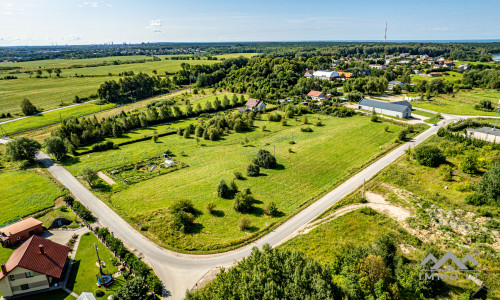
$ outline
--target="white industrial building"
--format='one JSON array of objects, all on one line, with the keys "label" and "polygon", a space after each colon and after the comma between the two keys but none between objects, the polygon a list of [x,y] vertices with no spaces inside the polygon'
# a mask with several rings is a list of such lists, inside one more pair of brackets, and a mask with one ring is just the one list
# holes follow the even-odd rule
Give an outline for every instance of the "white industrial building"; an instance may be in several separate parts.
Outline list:
[{"label": "white industrial building", "polygon": [[481,127],[483,128],[474,129],[470,128],[466,129],[467,136],[469,136],[473,138],[483,140],[489,142],[496,143],[500,143],[500,129],[495,129],[495,130],[491,127]]},{"label": "white industrial building", "polygon": [[318,70],[313,73],[313,78],[316,78],[324,80],[333,80],[338,77],[339,77],[339,73],[335,71],[322,70]]},{"label": "white industrial building", "polygon": [[369,111],[374,111],[381,114],[393,116],[401,118],[407,118],[411,117],[412,106],[409,102],[405,101],[391,102],[386,102],[366,99],[364,98],[358,102],[358,108]]}]

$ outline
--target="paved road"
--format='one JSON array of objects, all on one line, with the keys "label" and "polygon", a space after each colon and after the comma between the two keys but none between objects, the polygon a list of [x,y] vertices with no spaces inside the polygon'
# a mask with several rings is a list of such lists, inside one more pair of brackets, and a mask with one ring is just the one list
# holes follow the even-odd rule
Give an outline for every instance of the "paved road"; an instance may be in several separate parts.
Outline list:
[{"label": "paved road", "polygon": [[[186,289],[192,288],[197,281],[207,272],[211,269],[218,266],[228,266],[244,257],[249,255],[253,246],[260,247],[267,243],[272,246],[277,245],[301,227],[311,221],[338,201],[353,191],[388,165],[402,155],[409,146],[413,147],[437,132],[439,126],[432,126],[413,140],[400,146],[352,177],[323,197],[265,236],[249,245],[226,253],[210,255],[189,255],[176,253],[162,248],[147,239],[133,228],[85,187],[66,169],[53,161],[50,157],[40,151],[36,157],[41,161],[51,174],[66,187],[97,216],[102,224],[107,227],[131,249],[139,252],[152,266],[171,294],[170,299],[183,299]],[[441,126],[451,120],[440,121]]]}]

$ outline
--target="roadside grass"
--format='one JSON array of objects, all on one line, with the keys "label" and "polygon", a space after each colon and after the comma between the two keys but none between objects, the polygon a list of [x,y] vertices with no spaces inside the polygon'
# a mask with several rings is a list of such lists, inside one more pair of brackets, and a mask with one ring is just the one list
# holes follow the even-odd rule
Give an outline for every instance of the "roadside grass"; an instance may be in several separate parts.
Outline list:
[{"label": "roadside grass", "polygon": [[496,115],[496,112],[487,112],[474,109],[474,105],[479,103],[483,99],[492,101],[493,105],[496,105],[498,97],[500,99],[500,92],[478,89],[470,91],[457,93],[454,98],[452,95],[441,94],[433,98],[429,101],[424,100],[411,102],[413,106],[438,112],[457,115],[477,115],[492,116]]},{"label": "roadside grass", "polygon": [[[219,60],[165,60],[166,55],[159,55],[161,61],[92,67],[88,67],[69,69],[62,69],[61,77],[52,76],[52,78],[30,78],[28,74],[7,72],[0,72],[0,75],[14,74],[18,79],[2,81],[0,88],[0,113],[20,114],[20,105],[23,98],[28,98],[37,108],[45,110],[58,107],[62,103],[71,104],[75,96],[84,97],[97,93],[98,88],[104,81],[121,78],[117,74],[127,71],[142,72],[153,76],[153,70],[157,70],[158,75],[165,76],[165,72],[173,73],[181,69],[181,63],[187,63],[193,65],[221,63],[221,59],[242,56],[250,57],[256,55],[249,53],[233,53],[235,54],[218,55]],[[141,56],[124,56],[93,59],[65,59],[37,61],[14,63],[3,63],[4,66],[20,66],[22,71],[30,69],[36,71],[40,67],[44,72],[43,76],[47,76],[44,70],[48,68],[65,68],[75,65],[86,65],[104,61],[144,59],[151,59],[151,57]],[[79,76],[83,75],[86,77],[75,77],[76,73]]]},{"label": "roadside grass", "polygon": [[414,114],[416,114],[422,116],[432,118],[436,116],[436,114],[424,111],[419,110],[415,110],[411,113]]},{"label": "roadside grass", "polygon": [[[234,247],[254,238],[295,213],[356,172],[366,161],[392,146],[400,126],[384,122],[370,122],[368,117],[356,116],[349,118],[320,117],[326,126],[318,127],[312,126],[315,132],[305,133],[300,131],[301,121],[289,120],[288,126],[266,121],[255,121],[255,128],[251,132],[230,134],[215,142],[201,139],[198,146],[194,138],[186,139],[177,135],[172,135],[159,138],[157,144],[150,140],[123,146],[119,149],[82,156],[66,162],[66,167],[75,175],[79,175],[82,169],[88,167],[95,170],[102,170],[160,155],[168,148],[175,154],[174,158],[189,164],[188,168],[131,185],[119,184],[101,189],[112,191],[99,193],[100,197],[131,224],[136,227],[139,222],[150,227],[144,234],[162,246],[182,252],[214,252]],[[240,190],[249,186],[256,200],[255,209],[249,214],[237,214],[232,207],[234,201],[217,198],[215,189],[222,178],[229,182],[233,179],[235,170],[244,173],[259,149],[266,149],[273,153],[275,148],[279,167],[274,170],[261,169],[263,175],[235,181]],[[196,219],[196,232],[177,236],[166,235],[164,230],[167,224],[164,218],[171,204],[180,199],[190,199],[200,213]],[[282,213],[281,217],[271,218],[263,215],[263,207],[271,201],[275,202]],[[251,229],[247,230],[248,235],[237,228],[238,220],[244,216],[251,220]],[[205,212],[205,203],[209,201],[215,201],[217,213],[212,215]],[[145,130],[139,130],[133,134],[140,135],[156,130],[152,127]],[[312,124],[318,115],[309,115],[309,120]],[[247,145],[241,145],[245,138],[249,141]],[[189,121],[185,122],[176,126],[186,126]],[[258,128],[265,125],[266,132]],[[295,144],[291,145],[292,133]],[[383,130],[387,124],[389,132]],[[181,150],[187,155],[182,157]]]},{"label": "roadside grass", "polygon": [[286,242],[280,247],[291,250],[297,250],[303,252],[324,264],[330,264],[335,257],[334,255],[346,247],[353,248],[357,246],[371,245],[377,237],[391,233],[395,236],[396,243],[401,243],[410,244],[416,248],[420,248],[422,242],[402,228],[392,219],[369,208],[363,208],[345,214],[335,219],[322,224],[305,234],[298,235]]},{"label": "roadside grass", "polygon": [[[88,233],[81,236],[80,242],[77,251],[71,271],[68,279],[67,288],[78,294],[85,292],[94,292],[97,288],[96,284],[97,280],[96,276],[99,272],[94,244],[97,244],[101,261],[105,263],[105,267],[103,267],[103,271],[108,272],[112,274],[118,272],[117,267],[113,266],[111,260],[114,256],[112,254],[92,233]],[[102,298],[106,300],[108,296],[113,294],[123,285],[124,281],[123,276],[114,279],[114,284],[106,290],[103,288],[98,288],[106,293]]]},{"label": "roadside grass", "polygon": [[78,117],[84,115],[98,112],[101,110],[111,108],[115,106],[115,104],[109,103],[101,105],[94,103],[86,103],[84,104],[39,115],[31,116],[27,118],[15,121],[10,122],[2,125],[2,127],[9,135],[28,130],[40,127],[45,126],[58,122],[65,119]]},{"label": "roadside grass", "polygon": [[[26,170],[19,170],[16,164],[6,161],[4,155],[2,155],[3,160],[0,160],[0,180],[1,184],[0,195],[0,206],[3,208],[0,212],[0,225],[17,218],[26,216],[47,208],[54,206],[55,199],[64,194],[51,179],[43,168],[33,167]],[[5,154],[5,145],[0,145],[0,154]]]}]

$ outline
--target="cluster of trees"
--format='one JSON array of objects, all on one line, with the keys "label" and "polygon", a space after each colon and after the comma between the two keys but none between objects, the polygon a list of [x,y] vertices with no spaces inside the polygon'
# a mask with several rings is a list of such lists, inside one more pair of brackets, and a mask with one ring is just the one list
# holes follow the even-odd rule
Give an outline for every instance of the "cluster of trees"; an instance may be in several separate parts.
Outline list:
[{"label": "cluster of trees", "polygon": [[500,70],[468,70],[470,71],[464,72],[463,77],[461,81],[464,85],[469,85],[467,86],[475,87],[495,89],[500,89]]},{"label": "cluster of trees", "polygon": [[[200,291],[186,292],[186,299],[194,300],[211,299],[237,299],[250,297],[254,299],[395,299],[422,299],[433,296],[443,288],[444,284],[441,280],[419,280],[419,272],[430,268],[408,260],[403,256],[397,253],[397,248],[392,235],[385,235],[377,238],[372,246],[358,246],[346,245],[335,252],[334,257],[328,265],[322,265],[313,259],[298,251],[283,250],[279,248],[271,249],[268,245],[264,245],[262,251],[254,248],[251,255],[243,260],[236,266],[218,275],[217,279]],[[430,253],[439,256],[434,250],[430,249],[421,257],[423,258]]]},{"label": "cluster of trees", "polygon": [[30,163],[34,162],[36,158],[35,157],[36,153],[41,149],[41,144],[34,140],[24,137],[20,137],[22,138],[17,138],[6,144],[6,153],[12,161],[26,161]]},{"label": "cluster of trees", "polygon": [[68,206],[72,207],[72,208],[80,217],[86,221],[94,221],[95,219],[91,211],[80,202],[76,200],[71,196],[67,195],[65,195],[64,200]]},{"label": "cluster of trees", "polygon": [[[217,98],[213,101],[207,101],[203,107],[198,103],[194,107],[190,104],[186,104],[183,111],[178,105],[171,105],[167,102],[158,102],[153,106],[149,106],[145,112],[139,113],[131,113],[127,114],[123,112],[119,114],[98,121],[96,117],[68,120],[64,120],[60,127],[56,130],[55,134],[63,140],[66,144],[70,144],[76,149],[81,146],[92,144],[106,137],[120,137],[124,132],[156,124],[172,121],[205,113],[211,113],[241,105],[245,100],[244,96],[238,97],[234,94],[231,100],[225,95],[221,103]],[[223,118],[226,123],[215,119],[208,121],[209,125],[216,124],[215,128],[231,124],[231,130],[234,123],[229,123],[230,119],[235,121],[239,118],[233,116],[233,118]],[[242,126],[241,120],[247,117],[242,115],[237,123]],[[194,130],[191,134],[197,132]],[[206,133],[210,136],[210,132]]]},{"label": "cluster of trees", "polygon": [[387,90],[389,81],[386,77],[382,76],[378,77],[371,76],[367,77],[358,78],[351,80],[346,80],[343,85],[344,91],[348,93],[356,91],[361,93],[370,94],[382,94]]}]

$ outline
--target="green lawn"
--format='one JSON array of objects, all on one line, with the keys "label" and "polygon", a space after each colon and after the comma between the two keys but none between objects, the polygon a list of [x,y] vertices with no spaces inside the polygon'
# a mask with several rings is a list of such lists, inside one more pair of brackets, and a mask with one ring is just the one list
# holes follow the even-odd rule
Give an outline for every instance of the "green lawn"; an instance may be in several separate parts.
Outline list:
[{"label": "green lawn", "polygon": [[[113,266],[110,259],[114,257],[110,251],[91,233],[82,236],[78,248],[68,281],[67,288],[78,294],[85,292],[94,292],[97,288],[96,284],[97,280],[95,275],[99,273],[99,269],[96,263],[97,259],[94,244],[97,244],[101,261],[105,263],[106,267],[103,270],[112,274],[118,271],[117,267]],[[124,280],[122,276],[115,279],[115,284],[106,291],[103,288],[99,288],[106,292],[105,296],[99,299],[107,299],[108,296],[115,293],[123,284]]]},{"label": "green lawn", "polygon": [[[98,88],[105,80],[119,80],[118,74],[125,71],[143,72],[153,76],[153,69],[160,75],[165,75],[165,72],[172,73],[181,69],[180,64],[185,63],[193,65],[218,63],[223,58],[237,57],[241,55],[250,57],[256,54],[228,54],[217,56],[220,60],[164,60],[164,56],[159,56],[163,60],[152,62],[104,66],[98,67],[88,67],[69,69],[62,69],[61,78],[56,78],[54,74],[51,78],[30,78],[28,74],[14,74],[18,79],[1,81],[0,90],[0,113],[20,113],[20,102],[27,97],[37,108],[45,110],[58,107],[61,102],[71,104],[76,94],[80,97],[87,97],[92,94],[96,94]],[[112,57],[92,59],[62,59],[2,64],[6,66],[20,66],[22,71],[29,69],[33,70],[49,68],[62,68],[74,65],[85,65],[103,61],[145,59],[151,59],[151,57],[131,56],[133,57]],[[97,77],[74,77],[74,74]],[[9,71],[3,71],[0,75],[7,75]],[[48,76],[46,72],[41,76]]]},{"label": "green lawn", "polygon": [[47,229],[51,225],[54,220],[58,218],[65,218],[65,219],[73,221],[73,223],[69,225],[74,225],[78,219],[76,215],[72,210],[65,206],[61,206],[39,218],[38,219],[43,222],[43,224]]},{"label": "green lawn", "polygon": [[[149,231],[144,233],[163,246],[180,251],[187,252],[219,251],[233,247],[264,232],[267,226],[283,221],[309,203],[329,190],[354,173],[356,169],[383,149],[391,145],[400,129],[397,125],[380,122],[370,122],[369,117],[335,118],[322,116],[324,127],[313,127],[314,133],[300,132],[300,123],[292,120],[288,126],[266,121],[256,121],[255,126],[267,126],[265,133],[256,127],[252,132],[231,134],[216,142],[201,140],[198,146],[193,138],[187,139],[174,135],[159,138],[158,143],[148,141],[127,145],[115,150],[82,156],[67,163],[67,168],[74,174],[79,174],[85,166],[97,171],[159,155],[169,148],[175,154],[177,159],[188,164],[187,168],[128,186],[116,185],[110,193],[104,193],[99,196],[134,226],[140,222],[149,226]],[[234,171],[245,173],[246,167],[261,148],[275,152],[280,167],[275,170],[262,170],[263,175],[236,182],[240,189],[249,187],[258,202],[253,213],[245,215],[234,213],[232,200],[218,199],[215,194],[217,185],[221,179],[232,180]],[[191,199],[200,213],[196,220],[198,232],[174,237],[165,235],[165,215],[169,206],[178,199]],[[272,201],[276,203],[283,216],[276,218],[263,217],[262,208]],[[249,217],[253,225],[248,235],[238,230],[237,225],[239,219],[244,216]],[[207,214],[204,207],[207,201],[215,201],[218,212],[214,215]],[[155,128],[133,132],[137,135],[149,133]],[[246,137],[250,144],[245,147],[240,144]],[[309,121],[313,123],[317,116],[309,116]],[[296,145],[289,145],[292,135]],[[389,132],[383,130],[387,124]],[[179,155],[182,150],[187,156]]]},{"label": "green lawn", "polygon": [[44,126],[55,123],[68,118],[73,118],[88,114],[99,112],[101,110],[111,108],[116,105],[111,103],[100,105],[96,103],[86,103],[81,105],[80,105],[63,109],[56,111],[45,113],[46,114],[32,116],[27,118],[3,124],[2,127],[8,134],[13,134],[24,131]]}]

